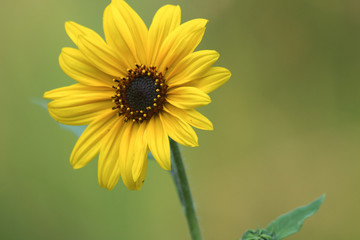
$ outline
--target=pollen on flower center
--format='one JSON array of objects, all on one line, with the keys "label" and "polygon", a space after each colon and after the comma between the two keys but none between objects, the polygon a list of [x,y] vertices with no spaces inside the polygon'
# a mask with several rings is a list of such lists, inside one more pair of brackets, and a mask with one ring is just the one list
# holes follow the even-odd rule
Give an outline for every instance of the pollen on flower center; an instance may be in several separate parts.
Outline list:
[{"label": "pollen on flower center", "polygon": [[167,88],[164,77],[162,73],[157,72],[156,67],[135,64],[137,65],[134,69],[129,69],[127,77],[114,79],[114,82],[118,84],[112,87],[115,89],[115,95],[112,97],[113,101],[116,105],[113,109],[118,111],[119,116],[124,115],[126,121],[130,120],[140,122],[150,119],[155,114],[162,110],[165,99]]}]

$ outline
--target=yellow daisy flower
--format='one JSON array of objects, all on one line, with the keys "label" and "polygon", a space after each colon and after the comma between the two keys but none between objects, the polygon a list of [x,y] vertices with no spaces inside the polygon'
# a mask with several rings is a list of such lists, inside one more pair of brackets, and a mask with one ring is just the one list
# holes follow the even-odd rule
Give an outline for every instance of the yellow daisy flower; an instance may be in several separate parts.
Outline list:
[{"label": "yellow daisy flower", "polygon": [[78,82],[73,85],[52,90],[45,93],[44,98],[53,100],[48,105],[49,114],[60,123],[71,125],[88,125],[78,140],[71,154],[70,163],[76,169],[83,167],[99,154],[98,167],[99,184],[104,188],[113,189],[120,177],[129,189],[139,190],[144,182],[147,166],[147,158],[149,150],[162,168],[169,171],[171,167],[169,137],[184,146],[198,146],[198,138],[191,126],[206,130],[213,130],[212,123],[195,109],[211,102],[208,93],[225,83],[231,75],[227,69],[220,67],[212,67],[219,57],[218,53],[212,50],[194,51],[202,39],[207,19],[196,19],[180,24],[181,12],[179,6],[166,5],[157,10],[149,30],[138,15],[124,0],[113,0],[104,12],[103,23],[105,41],[96,33],[90,29],[73,22],[65,22],[66,32],[79,49],[63,48],[59,58],[60,67],[69,76]]}]

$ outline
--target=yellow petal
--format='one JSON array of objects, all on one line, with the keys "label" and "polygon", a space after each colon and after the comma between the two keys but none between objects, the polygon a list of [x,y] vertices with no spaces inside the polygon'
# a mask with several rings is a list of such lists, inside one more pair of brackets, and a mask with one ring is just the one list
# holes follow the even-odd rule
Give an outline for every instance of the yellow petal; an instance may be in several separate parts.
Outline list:
[{"label": "yellow petal", "polygon": [[206,93],[209,93],[213,91],[228,81],[231,76],[231,72],[225,68],[221,67],[212,67],[201,77],[192,79],[191,82],[188,82],[189,85],[193,86],[198,88]]},{"label": "yellow petal", "polygon": [[207,94],[200,90],[194,87],[176,87],[168,89],[166,100],[171,104],[179,108],[184,109],[196,108],[197,107],[204,106],[210,103],[211,101],[210,97]]},{"label": "yellow petal", "polygon": [[198,138],[195,132],[189,124],[188,124],[183,120],[175,116],[170,113],[167,113],[170,111],[164,111],[160,113],[160,118],[166,131],[170,138],[179,143],[186,146],[190,146],[193,147],[198,146]]},{"label": "yellow petal", "polygon": [[112,131],[114,126],[115,121],[118,120],[118,116],[112,112],[110,112],[100,116],[86,128],[76,143],[71,155],[70,160],[71,165],[76,169],[80,168],[84,166],[89,162],[99,153],[100,147],[105,135],[110,131]]},{"label": "yellow petal", "polygon": [[169,34],[180,25],[181,17],[181,11],[179,6],[165,5],[159,9],[156,13],[154,17],[151,25],[149,29],[148,52],[149,59],[150,61],[150,65],[155,65],[155,61],[159,52],[161,45]]},{"label": "yellow petal", "polygon": [[121,63],[114,54],[108,46],[104,42],[96,41],[96,39],[87,37],[87,36],[80,35],[78,39],[79,39],[78,44],[79,49],[88,60],[97,68],[107,74],[115,77],[123,77],[127,75],[126,70],[126,66],[121,65]]},{"label": "yellow petal", "polygon": [[[147,145],[140,145],[138,140],[140,136],[137,134],[144,130],[140,130],[139,132],[140,124],[130,122],[132,123],[126,123],[125,126],[124,132],[121,137],[119,156],[120,155],[121,176],[125,185],[131,190],[139,190],[141,187],[145,178],[147,162],[147,156],[145,155],[147,152]],[[143,165],[140,173],[136,181],[134,181],[133,172],[133,167],[136,157],[140,157],[135,161],[141,161]],[[142,150],[145,149],[145,151]]]},{"label": "yellow petal", "polygon": [[112,89],[104,91],[98,90],[100,91],[90,91],[92,90],[82,91],[82,92],[75,95],[69,95],[65,97],[58,98],[50,102],[48,105],[49,108],[54,109],[60,108],[60,109],[79,106],[88,105],[92,104],[90,103],[104,102],[108,101],[111,102],[111,97],[114,93],[115,92],[110,90]]},{"label": "yellow petal", "polygon": [[[48,106],[49,114],[56,120],[64,124],[73,125],[87,125],[100,115],[106,112],[114,112],[111,108],[115,105],[110,101],[113,91],[109,91],[110,88],[106,87],[92,87],[80,84],[76,84],[69,86],[56,89],[49,91],[44,94],[44,98],[51,99],[56,99],[49,103]],[[94,100],[90,98],[94,96]]]},{"label": "yellow petal", "polygon": [[189,124],[199,129],[208,130],[213,130],[213,126],[210,120],[196,110],[194,109],[181,109],[171,105],[172,104],[167,104],[165,108],[164,109],[173,115],[184,120],[185,121]]},{"label": "yellow petal", "polygon": [[119,61],[121,61],[126,68],[125,69],[133,67],[134,63],[139,61],[136,54],[136,47],[132,36],[126,21],[111,4],[105,9],[104,14],[103,25],[105,36],[106,41],[109,46],[114,49]]},{"label": "yellow petal", "polygon": [[194,50],[200,42],[203,36],[205,31],[205,26],[208,20],[202,19],[195,19],[185,23],[181,25],[168,35],[161,46],[158,57],[155,62],[155,66],[159,66],[159,71],[164,72],[167,68],[183,59],[187,55],[194,51]]},{"label": "yellow petal", "polygon": [[73,96],[78,94],[83,95],[84,93],[91,92],[96,92],[100,91],[103,92],[107,92],[108,90],[112,90],[113,92],[113,89],[108,87],[97,87],[80,84],[78,83],[79,84],[74,84],[69,86],[58,88],[45,92],[43,97],[47,99],[55,99],[64,97]]},{"label": "yellow petal", "polygon": [[134,182],[137,182],[141,174],[144,165],[144,161],[147,161],[147,158],[149,150],[146,139],[145,132],[147,126],[147,122],[142,122],[144,123],[141,123],[138,130],[136,134],[136,137],[134,141],[134,147],[135,153],[134,160],[132,168],[132,174]]},{"label": "yellow petal", "polygon": [[160,116],[153,116],[149,121],[146,131],[147,142],[151,152],[155,159],[162,168],[166,170],[170,170],[171,168],[170,152],[170,148],[168,136],[159,117]]},{"label": "yellow petal", "polygon": [[112,190],[118,181],[121,175],[119,160],[119,156],[120,138],[122,131],[121,132],[124,121],[123,117],[119,117],[111,131],[107,133],[102,142],[98,163],[98,179],[100,186]]},{"label": "yellow petal", "polygon": [[147,148],[146,154],[143,157],[143,164],[140,175],[138,178],[138,180],[136,182],[136,190],[140,190],[145,180],[147,168],[148,158],[149,149]]},{"label": "yellow petal", "polygon": [[68,35],[75,44],[78,45],[78,39],[80,35],[82,35],[87,36],[96,40],[97,41],[103,41],[102,39],[97,33],[90,29],[81,25],[71,21],[67,21],[65,24],[65,29]]},{"label": "yellow petal", "polygon": [[169,86],[185,84],[193,79],[203,75],[218,59],[220,55],[216,51],[210,50],[202,50],[204,51],[199,51],[191,53],[177,64],[174,68],[170,68],[165,77],[168,79],[167,83]]},{"label": "yellow petal", "polygon": [[78,126],[87,125],[91,123],[93,121],[100,115],[110,112],[114,112],[115,111],[111,110],[111,106],[114,106],[107,103],[108,105],[101,103],[95,103],[90,106],[86,106],[86,108],[81,107],[77,107],[62,109],[50,109],[48,110],[51,117],[62,124]]},{"label": "yellow petal", "polygon": [[133,190],[134,189],[134,185],[132,180],[132,176],[128,177],[129,173],[126,172],[126,165],[129,160],[128,155],[129,150],[132,144],[133,127],[133,123],[131,122],[127,122],[125,123],[124,124],[124,129],[122,135],[118,137],[120,137],[120,141],[119,156],[121,173],[122,179],[124,183],[128,188]]},{"label": "yellow petal", "polygon": [[91,86],[113,86],[112,77],[102,72],[92,65],[83,55],[78,49],[70,48],[63,48],[61,53],[59,57],[59,62],[60,66],[65,73],[72,78],[77,81],[83,84]]},{"label": "yellow petal", "polygon": [[[139,61],[141,61],[137,63],[146,63],[147,59],[146,52],[148,32],[147,28],[145,24],[140,17],[125,1],[121,0],[112,0],[111,6],[113,6],[114,12],[114,16],[121,16],[125,20],[129,30],[130,30],[133,41],[136,48],[135,51]],[[124,25],[120,25],[120,28],[126,27]]]}]

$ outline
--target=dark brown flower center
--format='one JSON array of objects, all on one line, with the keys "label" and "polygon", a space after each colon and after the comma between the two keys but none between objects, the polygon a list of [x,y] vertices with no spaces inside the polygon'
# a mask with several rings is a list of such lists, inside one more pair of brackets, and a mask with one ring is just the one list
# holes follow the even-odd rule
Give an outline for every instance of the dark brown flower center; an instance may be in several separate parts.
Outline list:
[{"label": "dark brown flower center", "polygon": [[152,78],[148,76],[138,76],[140,77],[135,77],[134,79],[129,85],[125,92],[126,97],[128,101],[129,106],[136,110],[141,110],[145,111],[147,107],[152,105],[154,101],[153,99],[156,98],[157,94],[156,89],[157,89]]},{"label": "dark brown flower center", "polygon": [[124,115],[126,121],[130,120],[140,122],[149,119],[163,109],[167,88],[164,77],[162,73],[157,72],[156,67],[148,67],[144,65],[135,65],[137,66],[133,69],[128,70],[128,76],[124,78],[114,79],[114,82],[118,84],[112,87],[115,89],[115,95],[112,97],[113,101],[116,105],[113,109],[118,111],[119,116]]}]

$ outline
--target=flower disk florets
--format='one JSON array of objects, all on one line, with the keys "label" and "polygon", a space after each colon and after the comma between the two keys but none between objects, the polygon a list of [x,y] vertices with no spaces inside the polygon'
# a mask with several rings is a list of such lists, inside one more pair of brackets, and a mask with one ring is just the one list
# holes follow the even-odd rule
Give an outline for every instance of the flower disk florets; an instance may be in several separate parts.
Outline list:
[{"label": "flower disk florets", "polygon": [[118,84],[112,87],[115,89],[115,94],[112,98],[116,106],[112,108],[119,111],[119,116],[124,115],[126,121],[130,120],[140,122],[149,119],[163,109],[163,105],[165,102],[165,98],[168,86],[165,83],[165,79],[162,73],[157,72],[156,67],[152,66],[148,67],[144,65],[139,65],[137,63],[135,69],[129,69],[127,77],[116,79],[113,81]]}]

